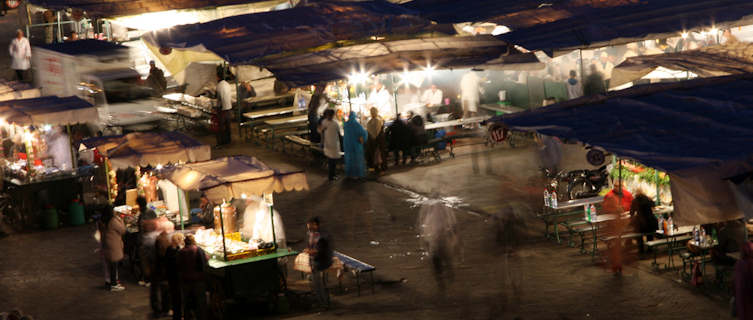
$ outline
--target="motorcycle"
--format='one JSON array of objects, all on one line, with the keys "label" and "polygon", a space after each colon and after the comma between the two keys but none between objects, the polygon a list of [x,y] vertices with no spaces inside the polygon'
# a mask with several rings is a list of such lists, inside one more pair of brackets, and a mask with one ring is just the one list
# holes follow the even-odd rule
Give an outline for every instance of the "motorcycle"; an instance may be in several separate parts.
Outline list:
[{"label": "motorcycle", "polygon": [[575,170],[567,173],[567,178],[568,182],[567,187],[567,194],[570,199],[579,199],[597,196],[605,185],[606,187],[609,182],[609,175],[606,164],[595,170]]}]

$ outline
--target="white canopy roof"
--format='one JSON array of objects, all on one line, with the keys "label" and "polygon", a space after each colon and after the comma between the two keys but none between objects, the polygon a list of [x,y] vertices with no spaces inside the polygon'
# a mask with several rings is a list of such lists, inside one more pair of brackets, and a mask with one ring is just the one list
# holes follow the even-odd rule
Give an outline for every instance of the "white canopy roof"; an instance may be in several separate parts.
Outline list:
[{"label": "white canopy roof", "polygon": [[173,165],[165,167],[160,171],[161,175],[175,184],[183,190],[194,190],[203,191],[211,201],[229,200],[233,198],[239,198],[243,195],[261,195],[275,192],[308,190],[308,185],[304,171],[282,172],[272,169],[254,157],[242,156],[233,156],[207,161]]}]

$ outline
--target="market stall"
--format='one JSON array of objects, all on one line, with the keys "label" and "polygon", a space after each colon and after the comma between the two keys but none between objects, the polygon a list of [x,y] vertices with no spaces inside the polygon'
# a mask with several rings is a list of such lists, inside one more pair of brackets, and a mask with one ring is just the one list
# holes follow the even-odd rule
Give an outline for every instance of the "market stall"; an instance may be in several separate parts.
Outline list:
[{"label": "market stall", "polygon": [[[203,161],[211,159],[211,148],[181,133],[175,132],[148,132],[144,133],[132,133],[125,135],[90,138],[82,141],[78,150],[83,160],[100,165],[106,173],[105,185],[108,191],[108,198],[121,206],[115,208],[126,217],[127,226],[131,229],[137,229],[135,222],[138,218],[138,212],[135,206],[136,195],[141,195],[145,197],[150,208],[156,212],[158,217],[165,217],[174,223],[182,227],[188,216],[178,215],[181,206],[186,206],[184,194],[180,192],[175,185],[166,180],[159,180],[152,172],[151,167],[159,167],[164,164]],[[133,175],[132,180],[136,182],[135,188],[120,186],[117,178],[119,169],[128,174]]]},{"label": "market stall", "polygon": [[[12,195],[24,215],[23,224],[36,224],[36,213],[45,208],[45,219],[43,225],[49,228],[57,227],[57,210],[68,211],[71,201],[79,198],[83,187],[81,180],[90,175],[89,167],[78,167],[76,158],[71,147],[72,125],[97,122],[98,116],[97,111],[91,104],[77,97],[68,97],[64,98],[47,96],[38,98],[4,101],[0,103],[0,130],[2,135],[3,167],[5,190]],[[76,219],[76,223],[83,222],[81,217]]]},{"label": "market stall", "polygon": [[244,156],[234,156],[207,161],[166,166],[159,170],[159,176],[172,182],[180,189],[186,191],[200,191],[209,202],[219,205],[213,206],[213,229],[198,229],[195,236],[198,244],[210,257],[209,263],[213,286],[213,294],[216,299],[222,300],[226,297],[246,297],[270,294],[276,300],[276,294],[285,288],[284,271],[278,266],[278,258],[294,255],[298,253],[286,248],[281,218],[273,208],[273,193],[278,192],[307,190],[308,186],[305,173],[301,171],[283,172],[271,168],[255,158]]}]

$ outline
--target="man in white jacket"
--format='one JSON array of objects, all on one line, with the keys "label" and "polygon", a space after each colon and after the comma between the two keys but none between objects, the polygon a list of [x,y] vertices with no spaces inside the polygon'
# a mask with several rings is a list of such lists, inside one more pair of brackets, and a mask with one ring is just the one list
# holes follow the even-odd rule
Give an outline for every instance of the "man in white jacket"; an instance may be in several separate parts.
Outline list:
[{"label": "man in white jacket", "polygon": [[28,39],[24,37],[24,33],[19,28],[16,32],[16,37],[11,42],[9,48],[9,52],[12,60],[11,65],[11,69],[15,70],[18,81],[24,81],[24,72],[30,68],[31,51]]}]

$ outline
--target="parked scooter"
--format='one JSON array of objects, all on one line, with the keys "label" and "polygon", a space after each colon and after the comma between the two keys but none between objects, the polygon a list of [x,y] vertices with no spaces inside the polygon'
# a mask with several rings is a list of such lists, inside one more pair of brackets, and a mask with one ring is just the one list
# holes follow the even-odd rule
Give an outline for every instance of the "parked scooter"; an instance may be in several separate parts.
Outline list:
[{"label": "parked scooter", "polygon": [[604,186],[608,185],[609,177],[607,166],[604,165],[599,168],[594,170],[576,170],[568,172],[567,176],[568,180],[567,188],[567,192],[569,199],[579,199],[597,196]]}]

